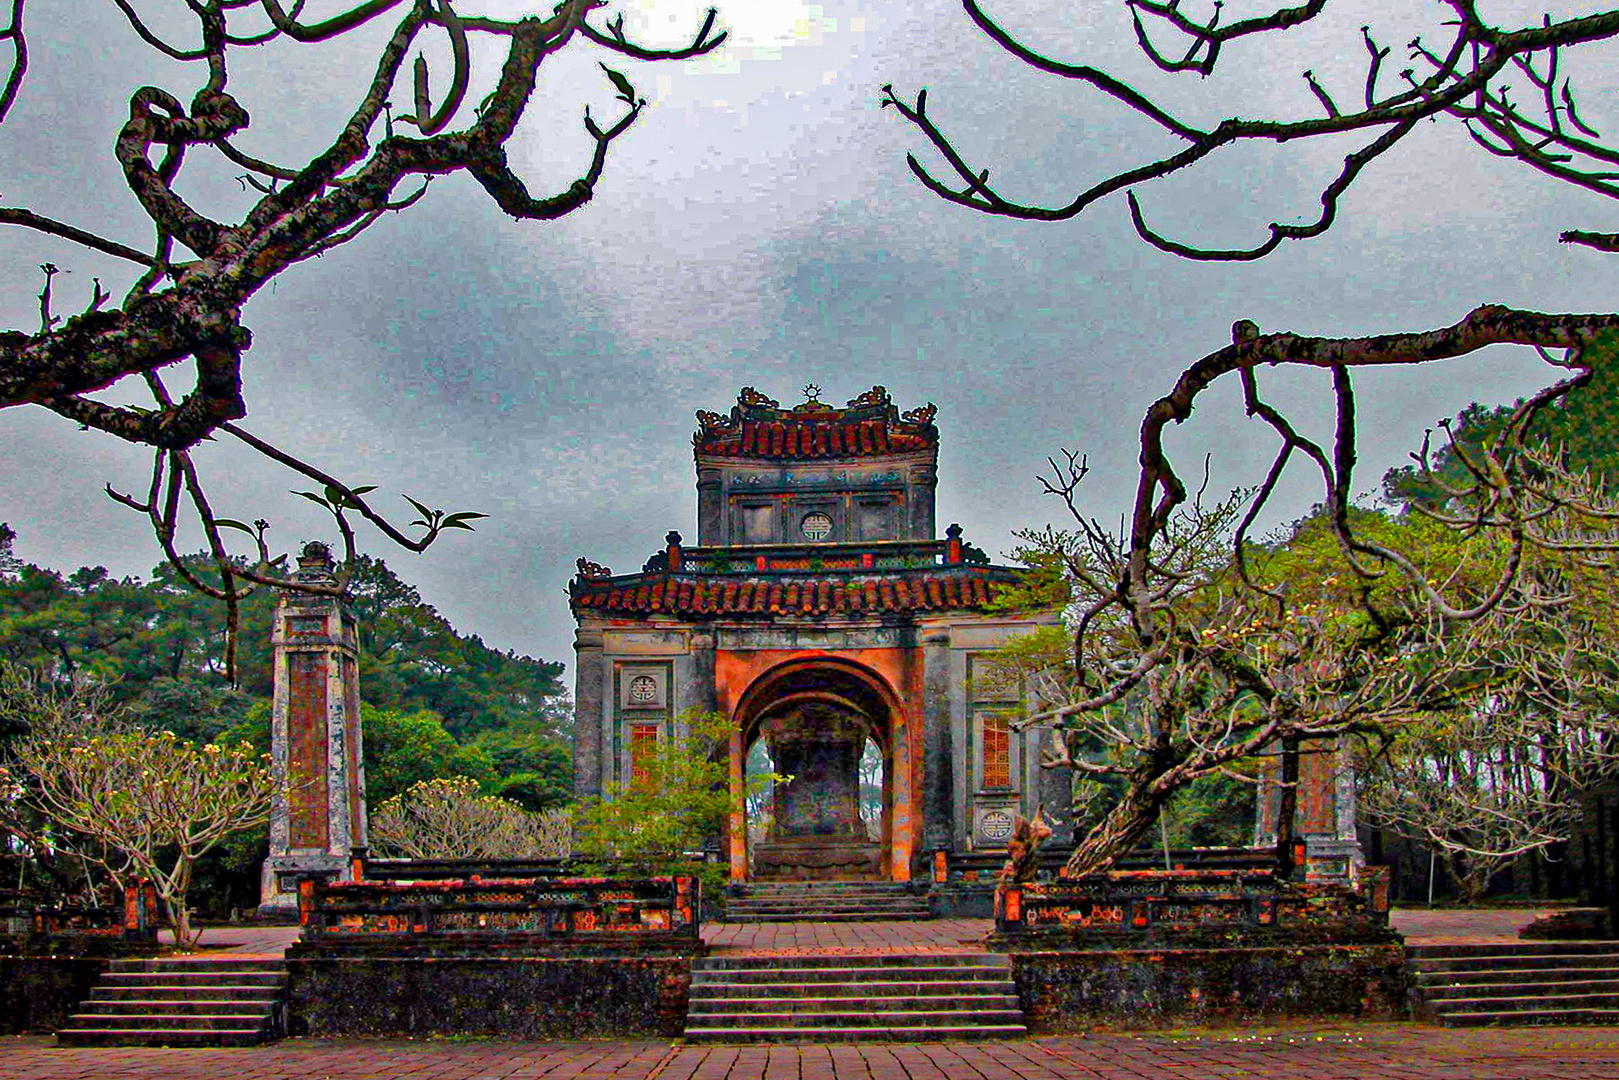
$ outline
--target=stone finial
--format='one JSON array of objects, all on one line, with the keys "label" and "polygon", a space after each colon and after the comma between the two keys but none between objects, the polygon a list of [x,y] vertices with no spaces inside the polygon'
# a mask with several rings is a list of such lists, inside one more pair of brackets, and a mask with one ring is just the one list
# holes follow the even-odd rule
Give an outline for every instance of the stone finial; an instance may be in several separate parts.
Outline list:
[{"label": "stone finial", "polygon": [[963,561],[962,527],[957,523],[953,523],[946,529],[946,542],[945,565],[960,565]]},{"label": "stone finial", "polygon": [[317,539],[304,543],[297,560],[298,567],[293,576],[296,581],[303,583],[324,583],[335,581],[335,563],[330,545]]}]

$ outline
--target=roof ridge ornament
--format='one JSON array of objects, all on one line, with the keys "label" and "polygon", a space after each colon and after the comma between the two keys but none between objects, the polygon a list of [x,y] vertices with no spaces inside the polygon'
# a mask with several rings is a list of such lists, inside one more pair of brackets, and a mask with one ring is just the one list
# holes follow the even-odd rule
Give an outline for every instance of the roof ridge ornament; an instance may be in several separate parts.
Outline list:
[{"label": "roof ridge ornament", "polygon": [[738,404],[747,407],[761,407],[779,409],[780,405],[778,401],[763,394],[753,387],[745,385],[738,394]]},{"label": "roof ridge ornament", "polygon": [[877,407],[891,405],[891,399],[885,387],[879,384],[864,392],[855,398],[848,401],[846,407],[852,408]]}]

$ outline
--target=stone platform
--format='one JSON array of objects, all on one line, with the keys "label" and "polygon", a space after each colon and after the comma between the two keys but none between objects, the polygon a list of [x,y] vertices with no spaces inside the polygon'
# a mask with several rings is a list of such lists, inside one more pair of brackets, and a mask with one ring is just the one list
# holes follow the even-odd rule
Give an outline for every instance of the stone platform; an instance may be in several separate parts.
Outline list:
[{"label": "stone platform", "polygon": [[[704,923],[701,935],[716,956],[722,953],[837,950],[917,952],[977,950],[994,923],[990,919],[950,918],[925,921],[869,922],[844,924],[802,921],[761,924]],[[1396,908],[1390,912],[1390,923],[1410,944],[1518,941],[1517,929],[1554,908],[1515,907],[1471,910]],[[301,931],[298,926],[242,926],[210,926],[203,931],[202,942],[211,955],[281,956]]]}]

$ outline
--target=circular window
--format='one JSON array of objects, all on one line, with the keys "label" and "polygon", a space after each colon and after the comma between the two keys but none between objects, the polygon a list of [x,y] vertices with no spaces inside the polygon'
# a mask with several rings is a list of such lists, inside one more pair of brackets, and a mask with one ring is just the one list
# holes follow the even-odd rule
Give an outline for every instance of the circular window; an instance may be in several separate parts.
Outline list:
[{"label": "circular window", "polygon": [[801,522],[801,531],[803,536],[810,541],[821,541],[830,536],[833,526],[833,522],[829,515],[821,512],[814,512],[805,516]]},{"label": "circular window", "polygon": [[643,703],[655,701],[657,697],[657,686],[656,681],[652,676],[640,675],[631,679],[628,692],[631,701]]}]

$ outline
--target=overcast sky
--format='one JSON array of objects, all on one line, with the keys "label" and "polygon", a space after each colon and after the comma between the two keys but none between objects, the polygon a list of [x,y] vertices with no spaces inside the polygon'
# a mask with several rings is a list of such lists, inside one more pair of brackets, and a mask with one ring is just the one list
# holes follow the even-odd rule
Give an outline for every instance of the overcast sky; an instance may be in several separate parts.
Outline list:
[{"label": "overcast sky", "polygon": [[[564,591],[577,556],[635,571],[672,527],[694,538],[693,411],[726,411],[746,384],[792,405],[810,381],[837,403],[881,382],[903,409],[934,401],[942,440],[938,518],[999,557],[1012,546],[1012,529],[1055,521],[1061,506],[1039,496],[1034,475],[1063,446],[1089,454],[1086,507],[1112,521],[1128,506],[1141,414],[1186,364],[1228,342],[1231,322],[1348,336],[1448,324],[1482,301],[1564,312],[1612,309],[1612,258],[1555,243],[1561,228],[1614,229],[1617,208],[1484,154],[1455,125],[1431,125],[1366,171],[1330,233],[1249,265],[1185,263],[1136,240],[1120,198],[1062,224],[1031,224],[986,217],[937,201],[910,177],[904,157],[924,140],[878,101],[884,82],[905,94],[929,87],[929,111],[1010,196],[1061,204],[1088,183],[1170,147],[1091,92],[1024,68],[985,39],[952,0],[890,4],[749,0],[720,10],[731,39],[713,56],[681,63],[637,64],[580,42],[542,67],[540,95],[510,154],[534,190],[565,188],[589,157],[580,114],[616,115],[599,59],[623,70],[653,104],[613,150],[593,203],[558,222],[512,222],[464,178],[436,181],[422,202],[346,246],[289,271],[248,306],[247,428],[349,480],[432,504],[490,514],[475,534],[451,535],[420,558],[362,537],[462,630],[500,648],[571,663],[572,622]],[[110,150],[132,90],[149,81],[189,100],[200,74],[145,50],[110,2],[36,0],[28,9],[32,62],[19,104],[0,131],[0,205],[22,205],[144,247],[151,228],[123,184]],[[1292,32],[1288,48],[1228,49],[1225,78],[1172,82],[1142,69],[1123,3],[999,0],[988,5],[1013,31],[1062,58],[1109,65],[1209,124],[1226,115],[1319,115],[1299,73],[1309,67],[1349,102],[1363,79],[1362,22],[1395,48],[1448,11],[1436,3],[1345,8],[1337,21]],[[101,485],[141,489],[147,456],[34,408],[0,414],[0,518],[17,528],[22,558],[66,570],[85,563],[144,577],[159,555],[142,521],[104,496]],[[1266,223],[1313,218],[1318,191],[1350,143],[1232,153],[1140,193],[1152,221],[1173,236],[1244,247],[1264,238]],[[337,130],[374,58],[380,31],[333,46],[277,45],[236,60],[231,85],[254,118],[243,147],[287,162],[315,151]],[[1363,445],[1357,489],[1371,493],[1435,420],[1473,401],[1506,402],[1550,380],[1537,360],[1505,349],[1438,367],[1362,377]],[[219,514],[270,518],[282,550],[333,530],[287,490],[307,484],[222,443],[197,454]],[[127,289],[126,270],[68,245],[14,229],[0,233],[0,327],[37,328],[38,263],[56,262],[61,311],[81,307],[93,274]],[[1210,397],[1175,439],[1183,474],[1212,451],[1216,487],[1259,480],[1270,445],[1243,420],[1234,387]],[[673,45],[702,21],[702,4],[627,0],[626,28]],[[212,213],[237,216],[249,202],[229,166],[196,151],[196,175],[182,190]],[[1619,121],[1609,50],[1572,66],[1588,121]],[[1319,423],[1320,381],[1276,387],[1279,400]],[[178,0],[139,4],[180,40],[190,31]],[[1290,520],[1318,497],[1301,476],[1272,520]],[[458,12],[512,13],[523,4],[461,0]],[[1503,23],[1540,10],[1484,7]]]}]

